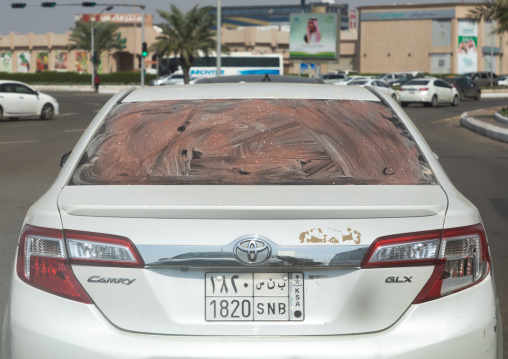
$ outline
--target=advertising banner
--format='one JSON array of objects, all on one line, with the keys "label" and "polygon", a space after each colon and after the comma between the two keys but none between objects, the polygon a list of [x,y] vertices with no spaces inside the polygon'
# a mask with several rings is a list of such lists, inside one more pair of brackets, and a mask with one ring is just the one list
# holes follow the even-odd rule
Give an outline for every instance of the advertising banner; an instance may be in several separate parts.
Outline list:
[{"label": "advertising banner", "polygon": [[86,73],[88,69],[88,53],[86,52],[80,51],[82,52],[76,52],[75,57],[75,67],[77,72],[80,73]]},{"label": "advertising banner", "polygon": [[17,57],[17,72],[22,73],[28,73],[30,68],[30,53],[28,52],[18,52]]},{"label": "advertising banner", "polygon": [[39,52],[37,53],[36,64],[36,70],[37,72],[48,71],[49,69],[49,63],[48,52]]},{"label": "advertising banner", "polygon": [[67,71],[68,69],[68,52],[66,51],[55,51],[55,56],[54,60],[55,68],[56,71]]},{"label": "advertising banner", "polygon": [[339,54],[338,47],[338,37],[337,14],[329,13],[299,13],[290,15],[290,59],[315,59],[330,60],[338,58]]},{"label": "advertising banner", "polygon": [[11,73],[12,71],[12,52],[0,52],[0,72],[6,72]]},{"label": "advertising banner", "polygon": [[476,72],[478,65],[478,53],[477,49],[478,35],[478,27],[476,23],[465,20],[459,20],[458,33],[458,55],[457,59],[458,61],[457,72],[460,74],[470,72]]}]

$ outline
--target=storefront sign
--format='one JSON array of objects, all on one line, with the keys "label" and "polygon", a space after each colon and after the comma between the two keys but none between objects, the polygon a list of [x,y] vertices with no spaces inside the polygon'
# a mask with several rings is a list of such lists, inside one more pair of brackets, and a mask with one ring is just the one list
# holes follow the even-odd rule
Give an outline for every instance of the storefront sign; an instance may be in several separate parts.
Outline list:
[{"label": "storefront sign", "polygon": [[428,10],[406,11],[396,11],[378,12],[380,11],[372,12],[361,12],[361,21],[374,21],[397,20],[411,20],[434,19],[450,19],[455,18],[455,9],[444,9],[440,10]]},{"label": "storefront sign", "polygon": [[79,14],[74,16],[75,22],[82,21],[88,22],[92,21],[97,22],[108,22],[124,24],[127,23],[136,23],[141,24],[142,20],[142,14],[101,14],[99,18],[99,14]]}]

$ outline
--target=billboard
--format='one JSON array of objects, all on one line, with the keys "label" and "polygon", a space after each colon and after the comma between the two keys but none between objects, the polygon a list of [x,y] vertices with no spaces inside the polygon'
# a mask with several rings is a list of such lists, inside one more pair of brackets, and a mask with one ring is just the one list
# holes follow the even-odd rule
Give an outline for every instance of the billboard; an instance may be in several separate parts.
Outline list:
[{"label": "billboard", "polygon": [[290,14],[290,59],[297,59],[332,60],[339,58],[339,49],[338,45],[339,35],[337,23],[337,13],[298,13],[296,14]]},{"label": "billboard", "polygon": [[12,52],[0,52],[0,72],[6,72],[11,73],[12,71]]},{"label": "billboard", "polygon": [[54,54],[54,62],[55,70],[58,71],[67,71],[68,69],[68,52],[66,51],[55,51]]},{"label": "billboard", "polygon": [[36,62],[36,71],[39,72],[46,71],[49,69],[48,52],[39,52],[37,53]]},{"label": "billboard", "polygon": [[458,73],[476,72],[478,65],[478,54],[477,50],[478,32],[478,27],[477,23],[465,20],[459,20],[458,33],[458,54],[457,59],[458,63],[457,70]]},{"label": "billboard", "polygon": [[17,72],[24,73],[28,73],[30,68],[30,52],[18,52],[17,57]]},{"label": "billboard", "polygon": [[86,73],[88,69],[88,53],[83,51],[79,51],[75,53],[75,68],[78,73]]}]

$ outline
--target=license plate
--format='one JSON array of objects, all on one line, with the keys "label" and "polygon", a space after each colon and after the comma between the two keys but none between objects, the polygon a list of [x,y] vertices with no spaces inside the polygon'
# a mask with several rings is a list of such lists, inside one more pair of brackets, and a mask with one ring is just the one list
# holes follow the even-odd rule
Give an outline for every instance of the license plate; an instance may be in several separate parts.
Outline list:
[{"label": "license plate", "polygon": [[410,94],[415,94],[415,91],[414,90],[410,90],[409,93]]},{"label": "license plate", "polygon": [[302,273],[205,273],[205,299],[206,304],[205,317],[206,321],[304,321],[304,282]]}]

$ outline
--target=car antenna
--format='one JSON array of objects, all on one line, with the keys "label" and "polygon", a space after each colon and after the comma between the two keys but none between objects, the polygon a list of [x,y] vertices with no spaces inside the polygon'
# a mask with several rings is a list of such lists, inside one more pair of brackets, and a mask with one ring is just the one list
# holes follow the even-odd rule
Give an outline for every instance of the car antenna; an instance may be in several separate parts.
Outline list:
[{"label": "car antenna", "polygon": [[265,74],[264,79],[263,77],[262,82],[271,82],[271,80],[269,76],[267,75],[269,74]]}]

